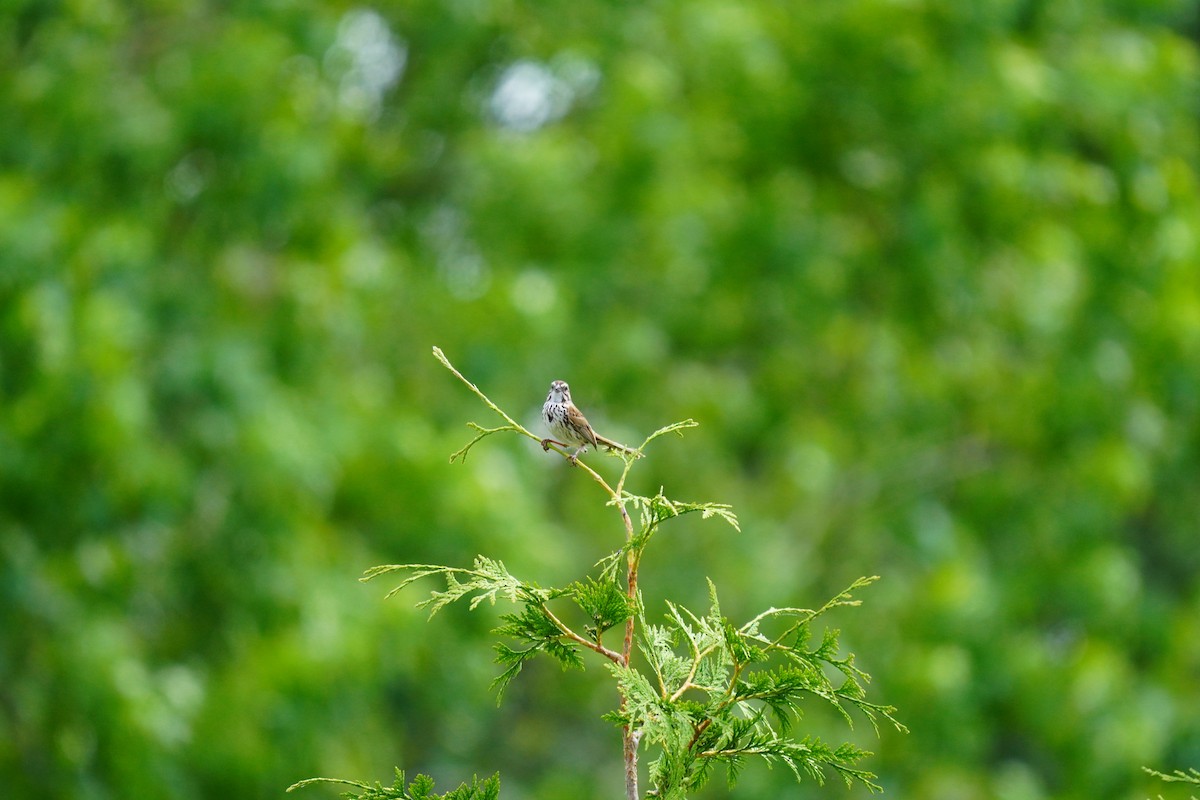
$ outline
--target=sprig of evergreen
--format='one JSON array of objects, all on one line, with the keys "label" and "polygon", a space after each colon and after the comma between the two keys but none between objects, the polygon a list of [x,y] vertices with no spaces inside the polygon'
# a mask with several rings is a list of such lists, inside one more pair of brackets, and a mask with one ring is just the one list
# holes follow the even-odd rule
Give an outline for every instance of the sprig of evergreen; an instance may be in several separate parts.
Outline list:
[{"label": "sprig of evergreen", "polygon": [[[377,566],[368,570],[361,580],[365,582],[386,574],[408,571],[409,575],[388,593],[388,598],[421,578],[437,575],[445,579],[446,589],[432,591],[429,598],[419,603],[418,607],[431,609],[431,617],[448,604],[469,596],[469,608],[473,610],[485,600],[494,605],[498,597],[523,606],[519,612],[501,615],[504,624],[493,631],[517,641],[518,648],[502,642],[495,645],[497,663],[506,668],[493,682],[499,701],[509,682],[519,673],[526,662],[540,653],[550,656],[565,669],[585,666],[578,652],[580,647],[590,649],[612,660],[619,660],[619,654],[600,643],[604,631],[627,620],[633,614],[626,597],[615,584],[590,579],[557,589],[544,589],[514,577],[501,562],[481,555],[476,557],[473,569],[418,564]],[[584,628],[586,636],[582,635],[562,621],[548,606],[549,601],[569,597],[592,623]]]},{"label": "sprig of evergreen", "polygon": [[641,555],[662,522],[677,517],[692,513],[699,512],[702,519],[720,518],[740,533],[740,524],[730,505],[720,503],[673,501],[667,498],[661,489],[652,497],[633,494],[626,491],[621,491],[620,500],[638,511],[639,519],[639,528],[621,548],[596,563],[602,568],[601,575],[604,580],[617,580],[619,571],[626,564],[631,553],[636,563],[640,563]]},{"label": "sprig of evergreen", "polygon": [[[1190,767],[1186,772],[1177,769],[1172,774],[1167,774],[1144,766],[1142,770],[1166,782],[1181,782],[1200,786],[1200,771]],[[1194,796],[1190,800],[1196,800]]]},{"label": "sprig of evergreen", "polygon": [[[612,484],[584,462],[570,459],[599,485],[620,515],[625,536],[621,547],[595,564],[600,571],[560,588],[544,588],[511,574],[502,561],[479,554],[470,568],[422,564],[385,564],[365,571],[362,581],[399,573],[403,576],[388,597],[427,577],[440,578],[445,585],[417,604],[434,615],[450,603],[465,601],[470,609],[504,600],[518,608],[501,616],[494,659],[502,669],[493,682],[499,703],[506,688],[528,661],[543,653],[565,669],[584,669],[588,651],[600,656],[616,681],[621,704],[604,718],[620,726],[624,752],[627,800],[638,800],[638,755],[641,744],[655,749],[655,760],[649,765],[650,797],[681,800],[708,782],[714,766],[724,766],[731,787],[749,759],[786,764],[799,782],[807,778],[823,784],[829,773],[879,792],[874,774],[855,766],[870,753],[848,742],[832,747],[815,737],[792,733],[809,699],[833,706],[852,727],[854,711],[868,719],[878,733],[881,720],[904,732],[893,707],[866,700],[868,674],[856,666],[853,654],[840,655],[838,630],[826,628],[814,645],[813,623],[835,608],[860,605],[853,593],[878,579],[862,577],[817,609],[771,607],[738,626],[722,614],[715,586],[709,581],[709,607],[702,615],[669,601],[662,622],[649,622],[637,583],[643,553],[665,522],[690,514],[719,519],[740,532],[738,519],[728,504],[671,500],[662,488],[654,495],[638,495],[624,488],[637,455],[660,436],[697,426],[687,420],[657,429],[632,453],[617,453],[624,463],[619,478]],[[462,459],[484,437],[508,431],[540,441],[458,372],[437,347],[433,355],[508,424],[493,429],[469,423],[478,434],[450,460]],[[364,792],[358,799],[432,800],[432,782],[421,776],[405,789],[402,772],[393,788],[339,780]],[[610,647],[603,640],[604,633],[623,626],[623,641]],[[445,795],[457,799],[490,797],[491,783],[484,782],[477,794]],[[647,664],[644,670],[633,665],[635,648]]]},{"label": "sprig of evergreen", "polygon": [[1143,767],[1144,771],[1161,779],[1167,782],[1182,782],[1200,785],[1200,771],[1190,767],[1187,772],[1180,770],[1176,770],[1170,774],[1166,774],[1156,770],[1147,767]]},{"label": "sprig of evergreen", "polygon": [[[773,609],[738,627],[721,613],[716,588],[710,583],[710,609],[702,616],[669,602],[665,625],[644,624],[640,648],[657,680],[649,680],[638,670],[609,665],[628,701],[625,713],[609,715],[610,720],[639,729],[645,742],[656,744],[662,752],[649,769],[655,797],[682,798],[708,781],[712,765],[724,764],[731,787],[749,757],[785,763],[799,780],[806,775],[822,784],[829,769],[850,783],[859,781],[872,791],[880,790],[872,774],[853,765],[870,753],[847,743],[832,749],[814,737],[793,738],[789,735],[794,720],[801,718],[803,701],[813,696],[835,706],[852,725],[846,705],[857,709],[875,724],[880,717],[905,730],[893,716],[894,708],[865,701],[863,683],[870,678],[853,665],[853,656],[838,657],[838,631],[827,630],[818,646],[808,650],[810,622],[836,606],[855,604],[848,593],[875,580],[862,579],[818,610]],[[801,624],[790,623],[784,634],[771,638],[762,632],[764,622],[800,618]],[[844,676],[839,686],[825,676],[824,664]]]},{"label": "sprig of evergreen", "polygon": [[556,595],[555,590],[544,590],[532,584],[522,582],[509,573],[502,562],[482,556],[476,556],[473,569],[421,564],[381,565],[368,569],[359,581],[366,582],[385,574],[406,571],[412,573],[385,596],[390,598],[412,583],[432,575],[440,575],[445,579],[447,587],[445,591],[433,591],[429,599],[417,605],[421,608],[430,608],[430,618],[447,605],[473,593],[469,606],[472,611],[485,599],[494,605],[499,594],[512,602],[524,601],[543,602]]},{"label": "sprig of evergreen", "polygon": [[465,783],[456,789],[443,794],[433,794],[434,782],[429,776],[419,775],[405,787],[405,773],[397,768],[392,786],[386,787],[378,782],[372,784],[356,781],[332,778],[314,778],[301,781],[287,788],[288,792],[311,785],[321,783],[338,784],[354,787],[357,791],[342,792],[342,797],[358,800],[496,800],[499,795],[499,778],[498,774],[482,781],[474,777],[469,785]]}]

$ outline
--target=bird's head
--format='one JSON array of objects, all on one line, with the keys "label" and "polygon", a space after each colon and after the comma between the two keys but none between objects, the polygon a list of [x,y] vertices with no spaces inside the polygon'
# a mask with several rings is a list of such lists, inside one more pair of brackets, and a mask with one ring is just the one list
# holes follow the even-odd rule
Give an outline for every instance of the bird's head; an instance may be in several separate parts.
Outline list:
[{"label": "bird's head", "polygon": [[568,384],[564,381],[560,380],[556,380],[552,382],[549,393],[546,401],[558,403],[571,402],[570,392]]}]

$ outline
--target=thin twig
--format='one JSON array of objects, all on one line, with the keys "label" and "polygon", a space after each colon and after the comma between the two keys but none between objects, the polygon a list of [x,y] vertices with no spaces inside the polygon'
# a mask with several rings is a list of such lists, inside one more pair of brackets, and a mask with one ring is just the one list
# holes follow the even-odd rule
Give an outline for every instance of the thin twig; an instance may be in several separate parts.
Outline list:
[{"label": "thin twig", "polygon": [[602,655],[617,664],[621,664],[621,654],[607,648],[597,642],[593,642],[581,636],[564,623],[543,604],[541,609],[566,637],[579,644]]},{"label": "thin twig", "polygon": [[514,420],[484,394],[477,386],[467,379],[453,366],[440,348],[434,345],[432,354],[450,371],[457,377],[490,408],[502,417],[507,422],[520,432],[536,440],[541,440]]},{"label": "thin twig", "polygon": [[[506,430],[512,430],[539,442],[545,450],[553,449],[576,466],[581,467],[609,496],[613,505],[618,508],[626,534],[627,560],[627,596],[631,604],[637,602],[639,557],[632,545],[634,537],[633,523],[626,507],[627,500],[623,488],[634,459],[622,456],[625,464],[615,490],[593,469],[567,453],[553,442],[535,435],[507,414],[452,365],[441,349],[433,346],[433,355],[489,407],[507,422],[508,426],[489,429],[470,424],[479,433],[470,443],[452,456],[451,461],[465,457],[472,446],[486,436]],[[603,655],[623,667],[628,667],[631,662],[637,615],[633,613],[626,622],[624,642],[620,654],[596,642],[592,642],[576,633],[559,620],[543,604],[542,609],[562,632],[573,641]],[[627,724],[622,730],[627,800],[639,800],[637,758],[640,732]],[[642,447],[659,436],[698,424],[690,419],[661,429],[648,436]],[[620,709],[623,713],[627,706],[627,699],[622,695]]]}]

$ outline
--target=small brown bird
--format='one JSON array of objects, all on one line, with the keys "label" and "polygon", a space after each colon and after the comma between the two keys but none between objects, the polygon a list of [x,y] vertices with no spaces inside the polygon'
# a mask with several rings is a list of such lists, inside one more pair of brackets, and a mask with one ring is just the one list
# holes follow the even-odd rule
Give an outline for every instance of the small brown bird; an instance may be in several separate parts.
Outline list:
[{"label": "small brown bird", "polygon": [[634,454],[639,458],[641,454],[628,447],[596,434],[584,415],[572,401],[568,384],[561,380],[554,380],[551,385],[549,393],[543,407],[542,415],[553,438],[542,440],[543,448],[547,450],[550,443],[564,447],[579,446],[569,457],[572,464],[588,445],[595,447],[603,446],[611,450],[615,449]]}]

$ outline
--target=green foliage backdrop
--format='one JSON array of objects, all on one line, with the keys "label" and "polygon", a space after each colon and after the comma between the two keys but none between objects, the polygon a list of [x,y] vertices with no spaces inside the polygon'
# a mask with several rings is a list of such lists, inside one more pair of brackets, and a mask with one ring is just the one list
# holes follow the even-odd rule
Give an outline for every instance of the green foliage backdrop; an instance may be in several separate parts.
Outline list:
[{"label": "green foliage backdrop", "polygon": [[[0,11],[0,786],[13,798],[268,797],[314,773],[387,780],[394,764],[449,785],[498,770],[510,796],[603,798],[618,793],[621,767],[606,685],[532,666],[494,708],[487,618],[448,610],[440,624],[354,580],[367,565],[397,561],[465,564],[482,551],[550,584],[613,549],[622,533],[583,480],[531,443],[487,441],[462,465],[446,464],[480,410],[427,353],[435,343],[504,407],[538,409],[551,379],[564,377],[596,427],[620,440],[690,416],[703,427],[655,452],[635,490],[733,502],[744,532],[681,522],[670,545],[679,560],[645,564],[646,599],[702,605],[712,576],[728,613],[818,602],[859,575],[882,573],[843,633],[912,733],[857,733],[890,797],[1089,798],[1168,794],[1140,769],[1200,766],[1200,30],[1193,0],[911,2],[730,0],[637,3],[446,0],[379,5],[12,0]],[[791,777],[759,769],[743,775],[738,796],[775,796]]]}]

